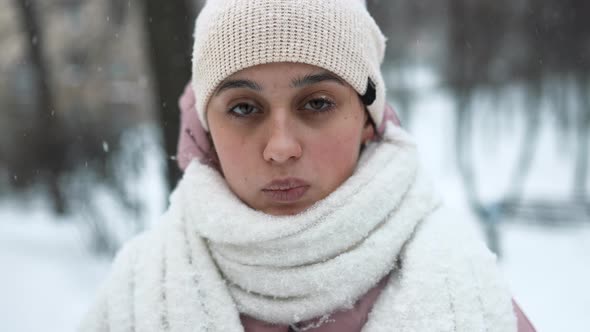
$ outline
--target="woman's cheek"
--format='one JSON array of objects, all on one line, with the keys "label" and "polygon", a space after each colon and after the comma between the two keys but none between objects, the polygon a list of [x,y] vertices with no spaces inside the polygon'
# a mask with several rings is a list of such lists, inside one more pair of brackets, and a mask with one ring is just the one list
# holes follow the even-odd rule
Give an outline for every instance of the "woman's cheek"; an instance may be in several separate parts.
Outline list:
[{"label": "woman's cheek", "polygon": [[344,136],[333,136],[332,139],[323,139],[317,140],[321,143],[316,143],[313,154],[317,171],[326,179],[330,179],[330,187],[341,184],[352,172],[355,168],[358,156],[358,138],[354,135],[346,135]]},{"label": "woman's cheek", "polygon": [[242,147],[239,140],[231,139],[231,137],[218,137],[216,143],[215,141],[217,154],[220,160],[221,167],[226,178],[232,185],[240,176],[241,172],[247,173],[247,158],[244,158],[247,154]]}]

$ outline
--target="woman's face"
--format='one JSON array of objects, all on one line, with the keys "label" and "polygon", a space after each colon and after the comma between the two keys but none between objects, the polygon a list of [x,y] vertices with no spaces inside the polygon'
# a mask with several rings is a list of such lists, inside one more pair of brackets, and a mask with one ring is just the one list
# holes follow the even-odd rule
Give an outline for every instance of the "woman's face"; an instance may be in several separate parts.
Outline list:
[{"label": "woman's face", "polygon": [[229,77],[218,86],[207,106],[208,122],[212,138],[224,176],[231,190],[243,201],[252,208],[273,215],[285,215],[299,213],[330,194],[353,173],[358,159],[361,144],[373,137],[374,131],[356,91],[339,77],[321,68],[305,64],[287,63],[274,63],[256,66],[241,71]]}]

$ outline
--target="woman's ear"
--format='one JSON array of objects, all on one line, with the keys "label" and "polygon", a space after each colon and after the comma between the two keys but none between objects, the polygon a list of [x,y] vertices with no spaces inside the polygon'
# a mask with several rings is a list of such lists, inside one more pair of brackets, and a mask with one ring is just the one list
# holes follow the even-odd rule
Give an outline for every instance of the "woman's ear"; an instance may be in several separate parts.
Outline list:
[{"label": "woman's ear", "polygon": [[365,144],[374,139],[375,139],[375,127],[367,110],[366,112],[365,110],[364,115],[365,119],[362,134],[362,143]]}]

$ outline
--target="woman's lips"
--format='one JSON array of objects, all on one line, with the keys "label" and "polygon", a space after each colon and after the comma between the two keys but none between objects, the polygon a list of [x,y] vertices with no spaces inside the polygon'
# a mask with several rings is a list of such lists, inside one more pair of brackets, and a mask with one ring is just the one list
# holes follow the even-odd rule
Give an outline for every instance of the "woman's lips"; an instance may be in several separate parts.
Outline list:
[{"label": "woman's lips", "polygon": [[300,199],[306,192],[309,189],[310,185],[306,182],[300,179],[294,178],[290,178],[286,179],[275,180],[266,185],[261,191],[269,198],[275,201],[288,203],[289,202],[294,202]]}]

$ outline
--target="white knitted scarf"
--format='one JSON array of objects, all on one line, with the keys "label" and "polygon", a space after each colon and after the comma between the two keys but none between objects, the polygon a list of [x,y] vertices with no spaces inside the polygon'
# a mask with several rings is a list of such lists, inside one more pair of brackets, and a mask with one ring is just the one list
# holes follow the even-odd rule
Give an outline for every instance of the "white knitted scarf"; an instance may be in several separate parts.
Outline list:
[{"label": "white knitted scarf", "polygon": [[420,178],[415,147],[404,132],[390,125],[383,140],[367,147],[355,173],[332,194],[304,212],[294,216],[275,217],[250,209],[231,192],[220,175],[206,166],[192,163],[174,194],[164,222],[126,247],[118,258],[101,304],[91,315],[84,330],[101,330],[100,326],[116,331],[242,331],[239,312],[269,322],[283,324],[292,324],[350,307],[382,278],[391,273],[390,280],[373,307],[364,331],[516,331],[509,295],[497,274],[494,257],[459,224],[431,216],[439,204],[426,184]]}]

